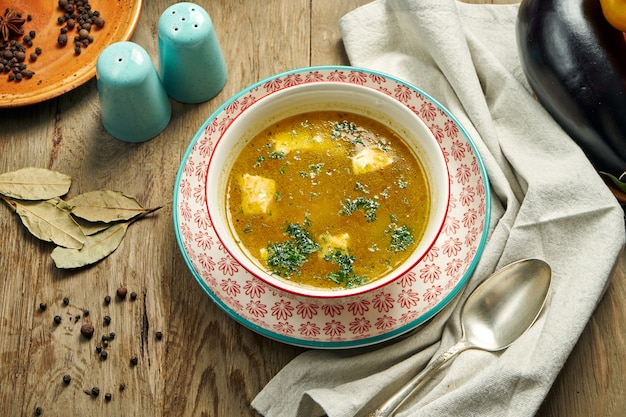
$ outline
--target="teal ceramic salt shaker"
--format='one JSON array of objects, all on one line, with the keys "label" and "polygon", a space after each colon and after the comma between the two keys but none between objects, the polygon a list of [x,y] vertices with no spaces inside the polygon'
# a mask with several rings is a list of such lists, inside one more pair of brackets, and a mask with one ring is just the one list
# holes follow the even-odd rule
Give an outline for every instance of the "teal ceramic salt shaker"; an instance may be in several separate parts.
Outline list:
[{"label": "teal ceramic salt shaker", "polygon": [[195,4],[187,2],[181,2],[171,6],[162,13],[158,25],[159,68],[164,87],[170,97],[177,101],[184,103],[201,103],[209,100],[218,94],[223,88],[227,79],[227,67],[211,18],[203,8]]},{"label": "teal ceramic salt shaker", "polygon": [[118,42],[112,44],[103,50],[97,59],[96,70],[97,84],[99,96],[101,119],[105,129],[114,137],[125,142],[142,142],[153,138],[163,131],[171,119],[171,104],[162,84],[157,71],[148,54],[141,46],[132,42]]}]

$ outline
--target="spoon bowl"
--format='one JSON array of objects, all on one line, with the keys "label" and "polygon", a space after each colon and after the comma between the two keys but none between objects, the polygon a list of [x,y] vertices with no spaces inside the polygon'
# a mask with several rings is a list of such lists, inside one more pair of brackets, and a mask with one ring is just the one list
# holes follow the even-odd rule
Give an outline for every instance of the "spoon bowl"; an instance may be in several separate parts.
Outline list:
[{"label": "spoon bowl", "polygon": [[534,322],[540,313],[547,297],[551,279],[551,270],[548,264],[541,260],[535,259],[526,259],[505,266],[481,283],[467,300],[461,312],[462,328],[465,339],[475,347],[489,351],[499,351],[509,346],[523,334]]},{"label": "spoon bowl", "polygon": [[430,363],[425,368],[371,415],[371,417],[387,417],[392,415],[417,388],[425,380],[435,371],[463,351],[469,349],[479,349],[489,351],[497,351],[507,348],[528,330],[533,325],[543,308],[549,291],[551,280],[551,268],[546,262],[538,259],[525,259],[510,264],[497,271],[478,286],[465,302],[461,312],[462,337],[457,343]]}]

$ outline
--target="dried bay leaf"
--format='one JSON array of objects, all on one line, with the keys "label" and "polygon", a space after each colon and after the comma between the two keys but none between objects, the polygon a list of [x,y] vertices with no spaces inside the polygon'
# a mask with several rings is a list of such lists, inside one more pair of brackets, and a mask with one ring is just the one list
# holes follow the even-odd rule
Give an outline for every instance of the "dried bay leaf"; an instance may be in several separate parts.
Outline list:
[{"label": "dried bay leaf", "polygon": [[90,191],[72,198],[67,202],[73,206],[72,213],[73,215],[92,222],[102,222],[106,223],[129,220],[147,211],[134,198],[117,191],[103,190],[98,191]]},{"label": "dried bay leaf", "polygon": [[111,226],[111,223],[97,222],[91,222],[87,220],[78,217],[74,217],[75,220],[79,225],[85,235],[89,236],[99,232]]},{"label": "dried bay leaf", "polygon": [[116,250],[119,246],[124,237],[130,222],[112,224],[102,231],[87,237],[82,248],[78,249],[73,249],[58,247],[52,251],[51,256],[58,268],[67,269],[79,268],[88,265],[92,264],[106,257]]},{"label": "dried bay leaf", "polygon": [[6,200],[14,209],[19,216],[26,228],[36,237],[42,240],[52,242],[60,246],[77,249],[82,247],[86,237],[79,226],[65,207],[65,201],[58,199],[51,199],[42,201],[10,200]]},{"label": "dried bay leaf", "polygon": [[8,197],[24,200],[47,200],[51,198],[63,196],[68,192],[71,185],[71,177],[64,174],[46,169],[30,167],[20,169],[16,171],[0,174],[0,193]]}]

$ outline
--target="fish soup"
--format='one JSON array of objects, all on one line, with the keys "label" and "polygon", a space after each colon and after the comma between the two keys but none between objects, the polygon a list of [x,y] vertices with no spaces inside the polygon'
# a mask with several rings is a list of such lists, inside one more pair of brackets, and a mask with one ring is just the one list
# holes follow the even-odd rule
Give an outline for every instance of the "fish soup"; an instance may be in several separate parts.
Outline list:
[{"label": "fish soup", "polygon": [[315,111],[290,117],[276,123],[257,134],[236,157],[228,177],[226,203],[230,226],[237,241],[247,255],[268,272],[296,284],[331,289],[356,287],[385,276],[406,260],[417,246],[425,231],[431,207],[429,184],[423,167],[411,149],[397,134],[381,123],[362,115],[335,111]]}]

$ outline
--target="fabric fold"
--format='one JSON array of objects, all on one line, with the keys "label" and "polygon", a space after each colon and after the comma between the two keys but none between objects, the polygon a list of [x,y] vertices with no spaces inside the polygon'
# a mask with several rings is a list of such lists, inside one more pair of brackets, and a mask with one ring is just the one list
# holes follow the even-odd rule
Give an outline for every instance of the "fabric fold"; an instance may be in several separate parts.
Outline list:
[{"label": "fabric fold", "polygon": [[546,260],[553,269],[553,282],[548,303],[537,323],[505,352],[493,353],[469,349],[425,383],[398,412],[396,416],[531,416],[536,412],[601,297],[624,240],[623,211],[577,145],[567,136],[533,97],[518,60],[515,32],[517,5],[472,5],[450,0],[379,0],[352,11],[338,22],[351,65],[384,72],[419,87],[445,106],[460,122],[472,137],[489,175],[493,205],[488,241],[473,276],[461,296],[412,334],[380,346],[344,351],[307,351],[288,364],[253,401],[252,406],[266,417],[344,417],[368,414],[434,358],[454,344],[461,334],[460,307],[471,291],[496,269],[521,258],[536,257]]}]

